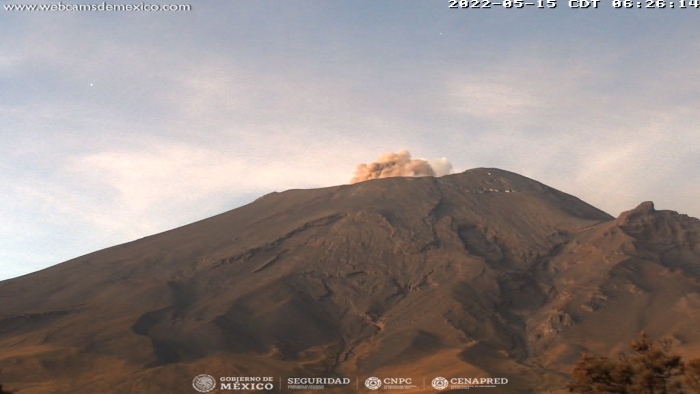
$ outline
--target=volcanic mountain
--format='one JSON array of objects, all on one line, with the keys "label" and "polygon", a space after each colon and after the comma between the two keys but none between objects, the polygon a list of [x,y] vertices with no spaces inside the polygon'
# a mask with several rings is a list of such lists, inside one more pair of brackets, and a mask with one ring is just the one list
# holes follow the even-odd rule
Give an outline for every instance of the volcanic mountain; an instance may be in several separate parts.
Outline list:
[{"label": "volcanic mountain", "polygon": [[493,393],[538,393],[561,389],[581,352],[614,353],[643,330],[652,336],[670,338],[682,354],[700,357],[700,220],[670,211],[656,211],[649,201],[614,218],[576,198],[535,181],[507,171],[481,168],[439,178],[384,178],[351,185],[268,194],[243,207],[183,227],[83,256],[30,275],[0,282],[0,383],[19,394],[56,393],[193,393],[192,380],[198,374],[235,377],[270,376],[278,386],[285,377],[350,377],[353,383],[329,392],[363,392],[366,377],[411,377],[417,388],[410,392],[436,392],[429,384],[433,377],[495,377],[508,379],[508,383],[483,390]]}]

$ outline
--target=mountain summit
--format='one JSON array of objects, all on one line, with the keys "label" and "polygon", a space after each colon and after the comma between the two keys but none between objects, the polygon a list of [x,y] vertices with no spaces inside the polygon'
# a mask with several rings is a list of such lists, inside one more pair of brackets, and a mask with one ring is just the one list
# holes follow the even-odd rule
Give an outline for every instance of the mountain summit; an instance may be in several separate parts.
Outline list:
[{"label": "mountain summit", "polygon": [[183,227],[83,256],[30,275],[0,282],[0,366],[4,385],[21,393],[191,393],[194,375],[303,377],[436,376],[500,377],[509,379],[498,393],[539,393],[564,387],[570,368],[583,351],[605,353],[626,347],[626,341],[645,329],[651,336],[673,338],[679,350],[699,355],[700,335],[696,328],[700,310],[700,220],[670,211],[656,211],[649,201],[615,218],[572,196],[525,177],[495,168],[481,168],[438,178],[383,178],[350,185],[268,194],[243,207]]}]

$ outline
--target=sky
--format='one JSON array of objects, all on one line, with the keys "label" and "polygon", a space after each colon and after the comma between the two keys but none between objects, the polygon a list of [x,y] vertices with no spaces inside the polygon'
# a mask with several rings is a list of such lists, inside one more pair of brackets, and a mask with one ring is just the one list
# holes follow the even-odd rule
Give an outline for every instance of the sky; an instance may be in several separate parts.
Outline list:
[{"label": "sky", "polygon": [[497,167],[527,176],[575,196],[615,216],[651,199],[658,209],[669,209],[700,218],[700,29],[698,9],[613,9],[611,0],[601,2],[598,8],[574,9],[559,0],[555,9],[522,8],[450,9],[448,0],[173,0],[174,4],[191,4],[190,11],[33,11],[8,11],[8,4],[59,4],[55,2],[0,0],[0,183],[0,280],[26,274],[100,249],[157,233],[239,207],[266,193],[295,188],[314,188],[348,183],[357,164],[372,161],[381,154],[407,148],[415,157],[450,159],[456,172],[477,167]]}]

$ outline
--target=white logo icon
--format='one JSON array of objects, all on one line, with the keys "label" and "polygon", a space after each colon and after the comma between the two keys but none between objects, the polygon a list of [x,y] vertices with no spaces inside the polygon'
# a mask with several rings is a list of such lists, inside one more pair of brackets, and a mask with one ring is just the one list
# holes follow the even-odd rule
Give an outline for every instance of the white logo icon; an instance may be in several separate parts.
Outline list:
[{"label": "white logo icon", "polygon": [[435,389],[440,390],[446,389],[448,387],[449,383],[447,379],[443,377],[437,377],[432,380],[431,384]]},{"label": "white logo icon", "polygon": [[206,374],[200,374],[193,379],[192,385],[195,390],[199,392],[204,393],[212,391],[216,386],[216,380],[213,376]]},{"label": "white logo icon", "polygon": [[366,387],[372,390],[376,390],[381,387],[382,383],[380,379],[376,377],[371,377],[367,379],[366,378],[365,385]]}]

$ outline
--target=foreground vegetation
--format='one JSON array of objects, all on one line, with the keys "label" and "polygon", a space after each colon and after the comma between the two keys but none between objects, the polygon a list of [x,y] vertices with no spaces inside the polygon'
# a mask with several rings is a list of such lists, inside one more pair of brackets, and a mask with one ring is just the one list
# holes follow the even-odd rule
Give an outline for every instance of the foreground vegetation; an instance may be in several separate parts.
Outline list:
[{"label": "foreground vegetation", "polygon": [[574,368],[572,375],[572,380],[567,387],[571,393],[591,394],[607,393],[616,394],[679,394],[700,393],[700,359],[695,359],[685,363],[680,356],[670,351],[670,342],[651,339],[643,332],[640,338],[630,343],[630,351],[621,354],[617,359],[600,356],[583,355]]}]

